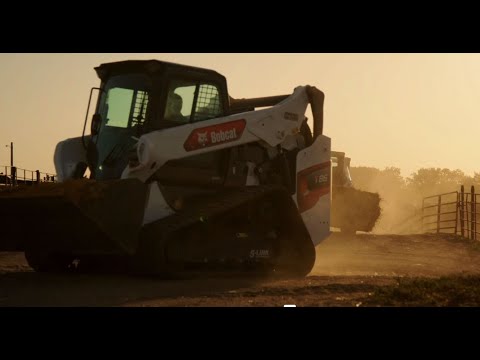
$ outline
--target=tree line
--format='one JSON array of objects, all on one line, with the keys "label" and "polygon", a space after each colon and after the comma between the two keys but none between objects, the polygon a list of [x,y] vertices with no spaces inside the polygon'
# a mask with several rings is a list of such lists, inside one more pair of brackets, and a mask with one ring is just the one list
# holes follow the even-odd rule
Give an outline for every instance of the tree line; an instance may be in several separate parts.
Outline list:
[{"label": "tree line", "polygon": [[465,191],[470,193],[470,188],[474,184],[476,193],[480,193],[480,173],[474,173],[474,176],[469,176],[460,170],[452,170],[444,168],[422,168],[413,173],[408,177],[402,177],[400,168],[392,167],[387,167],[382,170],[372,167],[365,167],[359,166],[350,169],[354,187],[360,190],[379,193],[381,200],[382,215],[374,231],[396,233],[419,231],[418,224],[413,222],[421,212],[423,198],[429,196],[452,192],[460,190],[461,185],[465,185]]},{"label": "tree line", "polygon": [[389,193],[398,191],[401,192],[410,192],[419,196],[423,197],[447,192],[460,190],[460,186],[464,185],[466,191],[470,191],[470,188],[473,184],[480,193],[480,172],[475,172],[473,176],[466,175],[464,172],[458,169],[452,170],[445,168],[422,168],[413,173],[408,177],[402,177],[400,168],[392,167],[387,167],[382,170],[372,167],[360,167],[351,167],[351,175],[356,188],[367,191]]}]

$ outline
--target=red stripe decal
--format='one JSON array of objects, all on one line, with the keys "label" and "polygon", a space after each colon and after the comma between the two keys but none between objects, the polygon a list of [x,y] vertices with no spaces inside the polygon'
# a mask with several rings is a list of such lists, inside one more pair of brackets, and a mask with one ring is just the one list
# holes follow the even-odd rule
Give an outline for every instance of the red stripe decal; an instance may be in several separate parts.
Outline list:
[{"label": "red stripe decal", "polygon": [[324,163],[315,165],[301,171],[297,175],[297,201],[300,212],[303,212],[315,206],[320,197],[330,192],[331,172],[331,162],[329,161]]},{"label": "red stripe decal", "polygon": [[187,151],[192,151],[204,148],[218,145],[238,140],[240,139],[246,126],[246,121],[243,119],[233,121],[195,129],[191,132],[184,144],[184,149]]}]

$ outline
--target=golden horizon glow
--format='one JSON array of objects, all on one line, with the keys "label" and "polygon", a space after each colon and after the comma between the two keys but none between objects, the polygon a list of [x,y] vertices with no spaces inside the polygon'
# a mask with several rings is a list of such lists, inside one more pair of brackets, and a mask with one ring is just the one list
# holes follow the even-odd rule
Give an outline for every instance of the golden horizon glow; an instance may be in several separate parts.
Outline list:
[{"label": "golden horizon glow", "polygon": [[157,59],[213,69],[226,76],[231,96],[241,98],[277,95],[289,93],[298,85],[312,84],[326,93],[324,134],[332,138],[332,150],[345,151],[352,159],[351,166],[370,166],[382,169],[388,166],[399,167],[405,177],[422,167],[436,167],[463,170],[469,177],[480,170],[480,156],[477,150],[477,139],[480,132],[480,112],[478,106],[480,95],[480,54],[0,54],[0,77],[2,85],[0,96],[0,165],[10,165],[9,143],[13,140],[15,147],[14,160],[17,167],[54,173],[53,154],[56,144],[63,139],[81,136],[90,88],[100,85],[93,67],[106,62],[133,59]]}]

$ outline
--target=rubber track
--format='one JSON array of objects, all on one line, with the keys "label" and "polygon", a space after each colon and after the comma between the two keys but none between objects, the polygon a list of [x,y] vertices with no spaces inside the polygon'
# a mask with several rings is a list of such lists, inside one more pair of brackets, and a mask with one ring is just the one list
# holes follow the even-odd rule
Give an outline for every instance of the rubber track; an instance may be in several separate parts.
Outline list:
[{"label": "rubber track", "polygon": [[[297,209],[288,192],[282,186],[255,186],[227,191],[212,195],[204,195],[196,197],[192,203],[183,211],[159,220],[145,226],[144,231],[146,237],[155,237],[155,239],[142,239],[151,244],[141,252],[149,258],[140,260],[144,263],[147,262],[153,265],[154,272],[163,271],[158,269],[162,268],[159,263],[161,258],[153,258],[152,254],[158,253],[159,249],[166,249],[170,240],[175,241],[175,233],[185,228],[195,225],[203,220],[208,221],[246,204],[260,200],[268,196],[273,196],[275,200],[281,203],[290,205],[290,208],[285,207],[283,211],[288,212],[297,218],[297,226],[301,226],[306,231]],[[313,265],[315,256],[313,250],[313,260],[311,254],[307,250],[306,265],[298,264],[298,270],[291,271],[298,273],[308,273]],[[309,243],[311,238],[307,235]],[[167,258],[165,254],[163,260]]]}]

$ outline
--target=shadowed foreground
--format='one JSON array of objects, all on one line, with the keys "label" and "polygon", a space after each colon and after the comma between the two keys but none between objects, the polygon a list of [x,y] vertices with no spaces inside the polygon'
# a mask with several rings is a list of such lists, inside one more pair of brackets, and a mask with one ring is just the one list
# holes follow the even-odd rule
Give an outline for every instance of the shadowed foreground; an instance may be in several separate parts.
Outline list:
[{"label": "shadowed foreground", "polygon": [[67,274],[43,274],[32,272],[21,253],[0,253],[0,306],[282,306],[286,304],[302,306],[480,306],[480,279],[480,246],[454,236],[442,235],[363,235],[347,238],[335,233],[317,248],[317,263],[309,277],[294,280],[223,278],[184,280],[164,280],[151,278],[115,275]]}]

